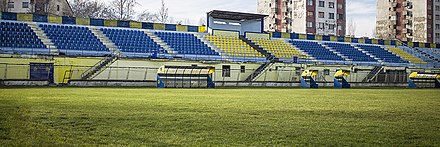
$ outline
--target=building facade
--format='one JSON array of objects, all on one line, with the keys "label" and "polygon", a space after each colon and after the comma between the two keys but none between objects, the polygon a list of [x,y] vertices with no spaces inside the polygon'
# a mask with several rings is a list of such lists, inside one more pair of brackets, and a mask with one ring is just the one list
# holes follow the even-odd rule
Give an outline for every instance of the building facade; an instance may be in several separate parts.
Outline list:
[{"label": "building facade", "polygon": [[275,31],[293,33],[291,32],[301,33],[305,33],[323,35],[330,35],[345,36],[346,24],[346,4],[345,0],[258,0],[258,13],[266,14],[270,16],[265,19],[265,25],[264,27],[266,31]]},{"label": "building facade", "polygon": [[23,13],[31,13],[45,15],[67,16],[73,16],[73,12],[67,0],[3,0],[6,2],[2,2],[2,4],[4,8],[2,11],[6,12]]},{"label": "building facade", "polygon": [[377,8],[376,37],[383,39],[397,39],[403,41],[417,42],[440,43],[440,0],[377,0]]}]

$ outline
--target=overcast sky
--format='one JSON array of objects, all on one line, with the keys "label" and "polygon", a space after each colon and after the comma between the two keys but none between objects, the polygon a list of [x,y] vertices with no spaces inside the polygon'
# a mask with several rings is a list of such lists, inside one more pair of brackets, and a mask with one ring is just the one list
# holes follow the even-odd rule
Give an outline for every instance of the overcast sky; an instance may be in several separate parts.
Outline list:
[{"label": "overcast sky", "polygon": [[[174,17],[175,20],[182,20],[189,19],[191,24],[197,25],[201,17],[206,17],[206,12],[213,10],[225,10],[245,12],[256,13],[257,11],[257,0],[165,0],[166,5],[169,9],[169,13],[170,17]],[[352,20],[356,25],[356,36],[371,36],[375,27],[375,22],[376,0],[347,0],[347,24]],[[139,12],[146,10],[152,12],[157,12],[161,4],[161,0],[138,0],[140,5],[135,8]]]}]

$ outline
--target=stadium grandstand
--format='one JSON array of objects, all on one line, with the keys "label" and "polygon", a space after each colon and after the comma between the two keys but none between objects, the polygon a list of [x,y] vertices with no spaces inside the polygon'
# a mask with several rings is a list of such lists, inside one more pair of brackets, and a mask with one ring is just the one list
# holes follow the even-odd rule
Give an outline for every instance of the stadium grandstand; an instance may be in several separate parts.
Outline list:
[{"label": "stadium grandstand", "polygon": [[49,16],[31,14],[9,13],[1,13],[0,64],[0,78],[4,85],[11,84],[45,85],[102,86],[111,83],[123,83],[134,86],[154,86],[156,82],[157,70],[163,66],[205,66],[214,67],[217,72],[213,73],[213,80],[218,87],[251,85],[256,86],[299,86],[301,73],[306,70],[317,70],[316,81],[324,87],[333,81],[333,74],[340,70],[347,70],[352,72],[345,78],[353,87],[381,85],[403,87],[407,82],[409,74],[413,72],[429,72],[434,73],[440,71],[440,45],[431,43],[405,42],[394,40],[355,38],[348,37],[276,32],[264,32],[262,28],[266,15],[213,10],[208,13],[208,26],[192,26],[125,21]]}]

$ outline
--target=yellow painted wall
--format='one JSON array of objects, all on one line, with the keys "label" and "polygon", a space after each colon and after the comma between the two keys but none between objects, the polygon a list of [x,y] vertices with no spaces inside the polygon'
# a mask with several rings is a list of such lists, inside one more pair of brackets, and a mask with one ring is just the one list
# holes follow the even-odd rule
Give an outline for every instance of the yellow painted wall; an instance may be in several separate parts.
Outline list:
[{"label": "yellow painted wall", "polygon": [[188,26],[184,25],[176,25],[176,30],[179,31],[184,32],[188,32]]},{"label": "yellow painted wall", "polygon": [[104,26],[112,27],[116,27],[117,25],[117,21],[115,20],[104,20]]},{"label": "yellow painted wall", "polygon": [[391,45],[391,41],[389,40],[385,40],[384,43],[386,45]]},{"label": "yellow painted wall", "polygon": [[290,33],[287,33],[283,32],[282,34],[281,32],[281,37],[284,38],[288,38],[289,40],[290,36]]},{"label": "yellow painted wall", "polygon": [[330,41],[337,41],[338,38],[335,36],[330,36]]},{"label": "yellow painted wall", "polygon": [[424,48],[425,48],[425,43],[419,43],[419,47]]},{"label": "yellow painted wall", "polygon": [[322,41],[322,35],[316,35],[315,38],[315,40]]},{"label": "yellow painted wall", "polygon": [[413,42],[408,42],[407,45],[411,47],[415,47],[414,46]]},{"label": "yellow painted wall", "polygon": [[436,48],[436,44],[435,43],[431,43],[430,46],[430,48]]},{"label": "yellow painted wall", "polygon": [[79,25],[90,25],[90,19],[84,18],[76,18],[76,24]]},{"label": "yellow painted wall", "polygon": [[344,42],[351,42],[351,38],[349,37],[345,37],[344,40]]},{"label": "yellow painted wall", "polygon": [[21,13],[17,14],[17,20],[20,21],[33,21],[33,15],[31,14],[24,14]]},{"label": "yellow painted wall", "polygon": [[364,44],[365,43],[365,39],[361,38],[359,38],[358,41],[358,43]]},{"label": "yellow painted wall", "polygon": [[205,33],[207,31],[205,26],[199,26],[198,28],[198,32],[203,33]]},{"label": "yellow painted wall", "polygon": [[165,24],[163,24],[155,23],[154,26],[154,30],[165,30]]},{"label": "yellow painted wall", "polygon": [[378,40],[376,39],[372,39],[372,44],[378,44]]},{"label": "yellow painted wall", "polygon": [[62,17],[56,16],[49,16],[48,18],[48,22],[51,23],[53,23],[62,24]]},{"label": "yellow painted wall", "polygon": [[141,29],[142,27],[142,23],[138,22],[131,21],[130,24],[130,28],[136,28]]},{"label": "yellow painted wall", "polygon": [[299,39],[307,39],[307,35],[305,34],[299,34]]}]

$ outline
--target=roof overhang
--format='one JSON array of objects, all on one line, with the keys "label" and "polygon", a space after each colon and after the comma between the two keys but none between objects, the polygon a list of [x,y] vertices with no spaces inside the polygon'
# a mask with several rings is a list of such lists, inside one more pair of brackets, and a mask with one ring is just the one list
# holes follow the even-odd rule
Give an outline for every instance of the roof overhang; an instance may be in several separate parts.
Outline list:
[{"label": "roof overhang", "polygon": [[224,11],[218,10],[214,10],[210,12],[207,14],[213,18],[217,19],[234,20],[240,21],[247,20],[260,20],[268,16],[269,15],[258,14],[246,13],[238,12]]}]

